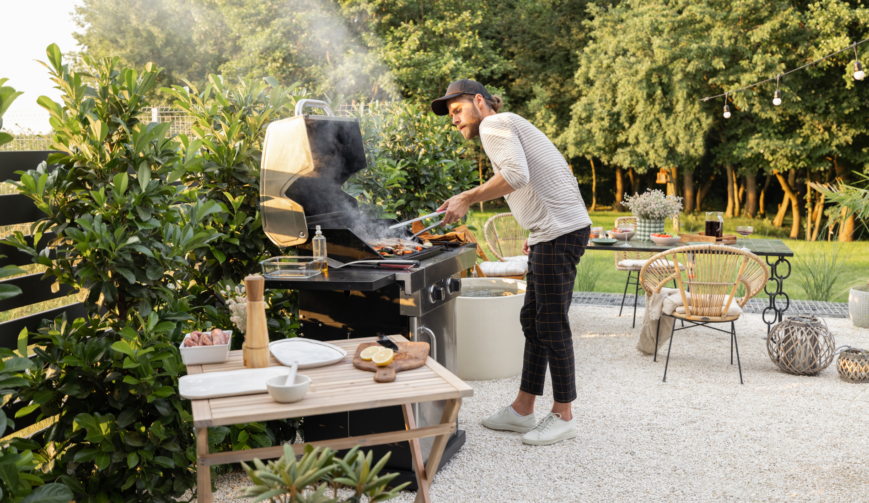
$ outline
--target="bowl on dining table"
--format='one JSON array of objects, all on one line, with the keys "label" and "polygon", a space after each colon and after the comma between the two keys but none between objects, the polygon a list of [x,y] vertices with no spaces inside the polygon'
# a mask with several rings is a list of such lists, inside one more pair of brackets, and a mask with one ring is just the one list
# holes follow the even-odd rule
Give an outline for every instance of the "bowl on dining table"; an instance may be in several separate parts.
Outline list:
[{"label": "bowl on dining table", "polygon": [[651,235],[650,238],[655,244],[662,246],[672,246],[677,245],[680,241],[680,236],[662,237]]},{"label": "bowl on dining table", "polygon": [[631,239],[635,235],[635,231],[631,230],[624,229],[620,229],[619,231],[612,230],[608,232],[609,236],[614,239],[621,241],[626,241]]}]

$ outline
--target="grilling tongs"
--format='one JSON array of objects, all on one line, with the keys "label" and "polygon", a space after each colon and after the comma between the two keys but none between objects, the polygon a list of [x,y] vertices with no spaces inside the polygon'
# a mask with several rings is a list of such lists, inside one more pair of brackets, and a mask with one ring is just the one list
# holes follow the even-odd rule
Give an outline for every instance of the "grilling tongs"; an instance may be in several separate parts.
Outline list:
[{"label": "grilling tongs", "polygon": [[418,266],[420,261],[416,260],[384,259],[364,260],[360,260],[346,263],[342,263],[334,259],[326,257],[328,258],[326,259],[330,269],[339,269],[346,266],[355,265],[366,267],[379,267],[399,269],[406,269]]},{"label": "grilling tongs", "polygon": [[420,217],[395,224],[390,226],[389,229],[393,229],[407,226],[415,222],[419,221],[439,215],[443,214],[447,210],[443,210],[428,214]]}]

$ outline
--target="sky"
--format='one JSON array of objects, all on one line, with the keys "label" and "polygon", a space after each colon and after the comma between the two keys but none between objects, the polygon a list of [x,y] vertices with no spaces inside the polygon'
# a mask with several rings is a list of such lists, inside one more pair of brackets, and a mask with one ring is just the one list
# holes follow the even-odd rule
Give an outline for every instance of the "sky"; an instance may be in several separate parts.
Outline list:
[{"label": "sky", "polygon": [[35,101],[39,96],[46,95],[59,102],[60,93],[49,79],[46,69],[34,60],[47,61],[45,49],[52,43],[57,43],[63,53],[77,51],[78,47],[71,33],[77,30],[72,18],[72,10],[79,0],[0,0],[0,12],[2,16],[0,23],[0,78],[9,78],[5,84],[25,93],[16,100],[7,112],[6,116],[16,113],[42,111]]}]

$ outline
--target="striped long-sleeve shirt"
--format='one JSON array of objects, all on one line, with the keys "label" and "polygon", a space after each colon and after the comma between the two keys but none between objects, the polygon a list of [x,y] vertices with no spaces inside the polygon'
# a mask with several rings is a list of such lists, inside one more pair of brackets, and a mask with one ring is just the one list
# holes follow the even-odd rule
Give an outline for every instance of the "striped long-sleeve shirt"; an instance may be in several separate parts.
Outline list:
[{"label": "striped long-sleeve shirt", "polygon": [[529,246],[540,242],[549,241],[567,233],[592,225],[577,183],[564,158],[547,136],[525,119],[513,113],[499,113],[485,118],[480,124],[480,137],[484,149],[495,169],[515,191],[505,197],[512,213],[522,227],[530,231],[528,242]]}]

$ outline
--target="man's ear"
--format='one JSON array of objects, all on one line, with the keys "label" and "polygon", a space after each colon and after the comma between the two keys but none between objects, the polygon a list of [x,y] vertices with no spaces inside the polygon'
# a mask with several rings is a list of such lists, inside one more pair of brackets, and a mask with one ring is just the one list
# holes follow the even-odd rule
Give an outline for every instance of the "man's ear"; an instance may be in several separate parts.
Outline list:
[{"label": "man's ear", "polygon": [[474,98],[474,103],[477,107],[481,112],[484,105],[484,99],[481,94],[476,94]]}]

